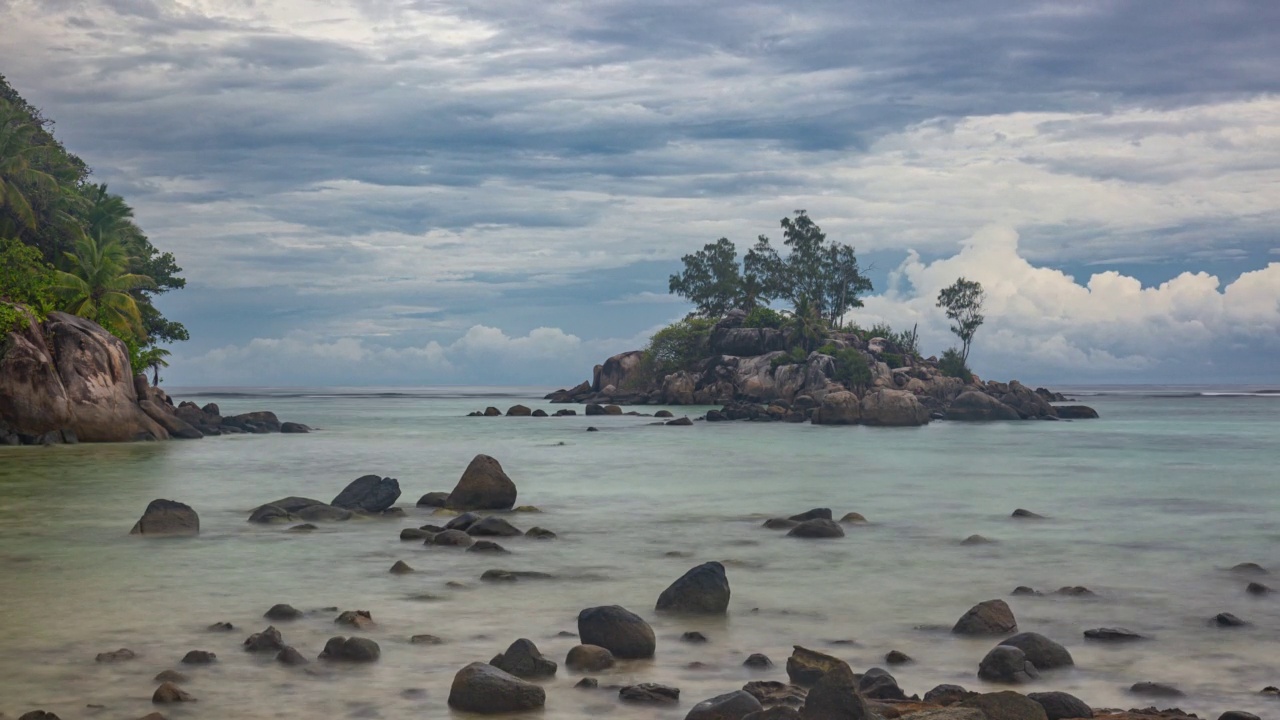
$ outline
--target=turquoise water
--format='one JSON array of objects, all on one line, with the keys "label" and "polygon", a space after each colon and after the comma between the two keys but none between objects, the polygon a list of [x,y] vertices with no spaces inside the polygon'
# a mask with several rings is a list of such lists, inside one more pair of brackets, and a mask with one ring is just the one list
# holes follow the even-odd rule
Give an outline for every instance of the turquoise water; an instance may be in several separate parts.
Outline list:
[{"label": "turquoise water", "polygon": [[[734,423],[655,428],[646,417],[465,418],[466,411],[520,403],[555,410],[522,391],[491,397],[450,397],[446,391],[405,396],[185,397],[219,403],[225,413],[264,409],[323,429],[311,435],[250,435],[154,444],[3,449],[0,453],[1,711],[15,716],[39,706],[67,718],[144,716],[159,670],[180,668],[199,703],[165,711],[170,718],[446,717],[448,687],[455,671],[528,636],[551,658],[562,662],[580,608],[619,603],[650,619],[658,635],[658,657],[600,674],[602,685],[654,680],[682,688],[681,706],[665,710],[618,706],[611,692],[573,690],[578,677],[564,669],[548,684],[547,718],[682,718],[693,703],[756,679],[785,679],[784,660],[796,642],[846,658],[860,672],[898,648],[918,661],[892,671],[909,695],[947,681],[982,690],[976,665],[995,641],[956,638],[946,631],[973,603],[1001,596],[1010,603],[1023,630],[1036,630],[1068,646],[1077,667],[1050,673],[1024,690],[1067,689],[1097,708],[1151,706],[1124,689],[1144,679],[1177,684],[1189,697],[1161,703],[1214,717],[1228,708],[1280,716],[1280,704],[1257,694],[1264,685],[1280,684],[1280,597],[1250,597],[1229,566],[1254,561],[1274,570],[1264,582],[1280,589],[1280,397],[1101,396],[1082,398],[1102,412],[1102,420],[1058,423],[936,424],[915,430]],[[443,520],[412,505],[426,491],[449,490],[476,452],[497,457],[519,486],[520,501],[544,512],[510,516],[519,528],[541,525],[560,534],[555,541],[502,540],[513,554],[497,557],[399,542],[399,529]],[[372,666],[287,668],[240,650],[242,638],[267,626],[261,613],[278,601],[306,610],[330,607],[371,610],[383,659]],[[328,501],[352,479],[369,472],[399,478],[405,518],[325,524],[311,535],[245,523],[249,508],[293,493]],[[657,594],[692,565],[712,559],[726,562],[733,595],[727,619],[695,620],[655,616]],[[799,541],[760,527],[764,519],[817,506],[862,513],[872,522],[835,541]],[[126,535],[153,498],[180,499],[199,510],[203,534],[194,539],[156,540]],[[313,659],[338,630],[330,610],[279,626],[288,642]],[[1083,629],[1125,626],[1153,639],[1116,648],[1085,643]],[[547,571],[557,579],[496,586],[478,581],[484,569],[499,568]],[[1098,598],[1008,597],[1018,584],[1045,590],[1085,584]],[[219,664],[184,668],[177,661],[191,648],[215,651]],[[768,673],[749,673],[740,663],[752,652],[765,652],[779,666]],[[96,664],[94,655],[123,646],[139,653],[130,663]],[[1244,629],[1218,630],[1208,619],[1225,610],[1253,623]],[[1017,506],[1050,516],[1042,522],[1009,519]],[[678,641],[685,630],[700,630],[712,641],[696,646]],[[444,645],[410,645],[418,632],[440,635]],[[974,532],[1000,541],[992,546],[961,546]],[[404,577],[386,572],[398,558],[419,571]],[[236,624],[230,635],[205,631],[216,620]]]}]

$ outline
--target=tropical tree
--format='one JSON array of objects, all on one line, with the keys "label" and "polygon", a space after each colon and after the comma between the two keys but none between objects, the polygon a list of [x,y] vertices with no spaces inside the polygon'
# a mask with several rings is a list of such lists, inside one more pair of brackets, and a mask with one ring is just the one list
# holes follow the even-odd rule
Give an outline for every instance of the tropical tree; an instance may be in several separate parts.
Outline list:
[{"label": "tropical tree", "polygon": [[756,268],[771,296],[788,300],[797,311],[802,299],[808,301],[810,308],[828,323],[834,326],[849,309],[863,306],[860,296],[872,289],[872,283],[861,272],[854,248],[846,244],[827,241],[826,235],[804,210],[796,210],[793,218],[783,218],[780,222],[784,236],[784,246],[790,250],[784,258],[763,234],[748,255],[745,265]]},{"label": "tropical tree", "polygon": [[981,312],[986,294],[979,282],[960,277],[956,282],[940,291],[937,301],[937,307],[945,309],[947,317],[954,322],[949,329],[963,342],[960,357],[961,364],[966,365],[973,337],[979,327],[984,323],[985,317]]},{"label": "tropical tree", "polygon": [[72,271],[57,271],[55,290],[62,301],[65,311],[93,320],[116,334],[144,341],[146,337],[137,301],[130,292],[153,285],[152,279],[146,276],[127,272],[130,259],[121,242],[114,237],[100,243],[86,233],[77,240],[75,252],[64,253]]},{"label": "tropical tree", "polygon": [[802,297],[799,300],[790,320],[790,334],[789,341],[792,346],[802,348],[806,353],[811,352],[818,347],[826,336],[827,324],[820,314],[816,305],[807,298]]},{"label": "tropical tree", "polygon": [[137,360],[135,370],[144,369],[150,369],[153,375],[152,384],[153,388],[159,386],[160,380],[158,372],[161,367],[168,367],[169,363],[164,359],[171,355],[170,351],[164,348],[153,346],[140,351],[137,356]]},{"label": "tropical tree", "polygon": [[53,175],[40,169],[42,157],[48,149],[40,140],[41,128],[16,106],[4,99],[0,99],[0,212],[0,234],[15,235],[22,229],[36,228],[37,218],[30,195],[34,191],[58,193],[58,181]]}]

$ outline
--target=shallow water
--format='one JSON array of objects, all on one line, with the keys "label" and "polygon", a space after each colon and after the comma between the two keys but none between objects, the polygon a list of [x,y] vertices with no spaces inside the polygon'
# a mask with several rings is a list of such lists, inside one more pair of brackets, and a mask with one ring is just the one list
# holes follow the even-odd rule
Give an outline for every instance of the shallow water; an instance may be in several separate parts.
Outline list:
[{"label": "shallow water", "polygon": [[[524,398],[328,394],[285,397],[215,397],[226,413],[262,408],[324,429],[308,436],[258,435],[153,444],[4,449],[0,454],[0,711],[16,715],[39,706],[71,719],[138,717],[150,712],[155,673],[178,667],[199,703],[164,710],[169,718],[444,717],[451,676],[467,662],[489,659],[518,637],[532,638],[548,657],[562,662],[580,608],[619,603],[649,619],[658,634],[658,657],[599,674],[602,686],[645,680],[680,686],[681,705],[665,710],[619,706],[612,692],[574,690],[578,676],[563,669],[548,684],[547,718],[682,718],[692,704],[755,679],[785,679],[784,660],[795,642],[846,658],[857,672],[880,664],[888,649],[903,650],[918,662],[891,670],[909,695],[948,681],[983,690],[976,664],[995,641],[955,638],[947,630],[974,602],[1007,598],[1023,630],[1036,630],[1067,645],[1077,667],[1050,673],[1020,690],[1067,690],[1096,707],[1146,707],[1153,702],[1124,692],[1135,681],[1176,683],[1189,697],[1163,703],[1212,717],[1229,708],[1278,717],[1280,703],[1257,695],[1262,686],[1280,684],[1280,597],[1250,597],[1228,566],[1252,560],[1280,572],[1279,397],[1107,395],[1086,398],[1104,417],[1096,421],[967,425],[939,423],[920,429],[831,428],[802,425],[727,423],[654,428],[646,418],[463,418],[484,405],[554,407]],[[520,501],[544,512],[509,517],[521,529],[537,524],[559,533],[557,541],[502,540],[512,555],[493,557],[398,541],[399,529],[442,520],[412,506],[421,493],[449,489],[476,452],[497,456],[519,487]],[[277,601],[317,613],[279,626],[288,642],[313,659],[338,628],[328,607],[371,610],[383,659],[372,666],[287,668],[239,649],[243,638],[269,624],[261,614]],[[295,493],[328,501],[351,479],[371,472],[399,478],[403,519],[328,523],[309,535],[247,524],[248,509]],[[728,618],[714,620],[661,617],[651,611],[660,591],[695,563],[724,560],[733,592]],[[765,518],[819,506],[863,513],[872,522],[835,541],[799,541],[760,527]],[[162,540],[126,535],[148,501],[163,497],[190,503],[202,516],[199,538]],[[1098,626],[1126,626],[1153,639],[1117,647],[1086,643],[1081,631]],[[558,579],[494,585],[479,582],[482,571],[496,567],[550,572]],[[1008,597],[1018,584],[1048,591],[1066,585],[1088,585],[1098,598]],[[191,648],[215,651],[220,662],[204,668],[177,664]],[[94,663],[95,654],[121,647],[133,649],[138,659],[114,665]],[[1219,630],[1208,619],[1227,610],[1253,623],[1247,628]],[[750,652],[767,653],[778,666],[761,674],[740,667]],[[701,630],[711,643],[691,646],[678,640],[684,630]],[[1041,522],[1008,518],[1017,506],[1050,516]],[[446,645],[410,645],[417,633],[439,634]],[[992,546],[960,546],[974,532],[1000,541]],[[418,571],[402,577],[386,572],[398,558]],[[215,620],[235,623],[233,634],[206,632]]]}]

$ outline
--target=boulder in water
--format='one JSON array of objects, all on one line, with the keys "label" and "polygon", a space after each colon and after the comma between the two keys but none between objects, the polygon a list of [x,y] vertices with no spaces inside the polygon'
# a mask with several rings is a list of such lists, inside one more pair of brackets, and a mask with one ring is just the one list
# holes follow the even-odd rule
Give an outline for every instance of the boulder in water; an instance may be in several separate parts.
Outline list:
[{"label": "boulder in water", "polygon": [[847,664],[842,661],[823,675],[808,693],[800,715],[806,720],[872,720],[877,717],[871,710],[857,689],[858,680]]},{"label": "boulder in water", "polygon": [[263,631],[252,634],[243,643],[244,649],[249,652],[277,652],[285,647],[281,633],[274,626],[270,626]]},{"label": "boulder in water", "polygon": [[1144,696],[1169,698],[1176,697],[1181,697],[1186,694],[1174,686],[1168,684],[1153,682],[1139,682],[1132,685],[1129,690],[1132,694]]},{"label": "boulder in water", "polygon": [[1093,718],[1094,714],[1091,708],[1078,698],[1065,692],[1056,691],[1052,692],[1042,692],[1030,693],[1026,696],[1041,705],[1047,716],[1048,720],[1063,720],[1081,718]]},{"label": "boulder in water", "polygon": [[553,677],[557,670],[557,664],[553,661],[544,657],[533,642],[527,639],[521,638],[511,644],[505,652],[494,657],[489,664],[516,677],[530,679]]},{"label": "boulder in water", "polygon": [[348,638],[339,636],[329,639],[319,657],[326,660],[353,662],[372,662],[378,660],[380,656],[380,648],[376,642],[371,639],[353,636]]},{"label": "boulder in water", "polygon": [[164,704],[184,702],[193,702],[197,699],[184,691],[172,682],[165,682],[159,686],[153,694],[152,702],[156,704]]},{"label": "boulder in water", "polygon": [[466,532],[473,537],[510,537],[519,536],[524,534],[501,517],[493,516],[487,516],[473,523],[466,528]]},{"label": "boulder in water", "polygon": [[293,620],[302,617],[303,613],[290,605],[281,603],[272,606],[269,610],[264,613],[264,617],[273,621],[280,621]]},{"label": "boulder in water", "polygon": [[787,533],[789,537],[816,539],[827,539],[845,537],[845,532],[840,525],[829,519],[816,518],[802,522],[794,527]]},{"label": "boulder in water", "polygon": [[142,516],[133,527],[129,534],[149,536],[191,536],[199,534],[200,526],[198,514],[189,506],[180,502],[162,499],[157,499],[149,503]]},{"label": "boulder in water", "polygon": [[1030,632],[1023,632],[1000,641],[1000,645],[1016,647],[1024,652],[1027,660],[1040,670],[1046,670],[1075,665],[1073,659],[1064,646],[1038,633]]},{"label": "boulder in water", "polygon": [[953,634],[970,635],[998,635],[1010,633],[1016,631],[1017,627],[1016,621],[1010,608],[1003,600],[995,599],[977,604],[958,620],[952,630]]},{"label": "boulder in water", "polygon": [[790,680],[794,684],[807,687],[815,684],[825,675],[841,665],[847,665],[844,661],[829,655],[800,646],[796,645],[786,664],[786,670]]},{"label": "boulder in water", "polygon": [[481,714],[498,714],[531,711],[545,706],[545,692],[542,688],[485,663],[474,662],[460,670],[454,677],[448,699],[448,705],[460,711]]},{"label": "boulder in water", "polygon": [[446,507],[456,510],[505,510],[514,507],[517,495],[516,486],[503,470],[499,462],[490,456],[481,454],[476,456],[470,463],[446,501]]},{"label": "boulder in water", "polygon": [[373,513],[381,512],[391,507],[399,497],[401,493],[397,479],[375,475],[365,475],[351,482],[334,499],[330,504],[343,509]]},{"label": "boulder in water", "polygon": [[617,658],[628,659],[652,658],[656,645],[655,633],[643,619],[618,605],[588,608],[581,611],[578,617],[578,630],[581,643],[606,648]]},{"label": "boulder in water", "polygon": [[724,567],[721,563],[712,561],[692,568],[661,593],[657,601],[656,610],[697,614],[707,614],[722,615],[726,613],[730,597],[730,589]]},{"label": "boulder in water", "polygon": [[759,712],[764,709],[759,700],[750,694],[742,690],[720,695],[703,701],[695,705],[685,717],[685,720],[741,720],[751,713]]},{"label": "boulder in water", "polygon": [[598,672],[613,667],[616,661],[609,650],[599,646],[584,644],[580,644],[570,649],[565,660],[565,665],[568,669],[579,672]]},{"label": "boulder in water", "polygon": [[1039,677],[1036,667],[1027,658],[1024,652],[1019,648],[1006,645],[998,645],[990,651],[982,660],[979,667],[978,677],[989,682],[1004,683],[1021,683],[1028,682]]},{"label": "boulder in water", "polygon": [[416,504],[417,507],[423,507],[442,508],[446,506],[449,493],[441,492],[428,492],[419,499]]},{"label": "boulder in water", "polygon": [[1123,628],[1097,628],[1084,631],[1084,637],[1090,640],[1112,642],[1130,642],[1145,639],[1143,635]]},{"label": "boulder in water", "polygon": [[1043,707],[1038,703],[1019,693],[1012,691],[1003,691],[977,695],[962,701],[959,706],[981,710],[990,720],[1048,720]]},{"label": "boulder in water", "polygon": [[675,704],[679,701],[680,689],[656,683],[639,683],[639,684],[622,687],[619,692],[619,699],[624,702],[636,704],[666,705]]},{"label": "boulder in water", "polygon": [[970,390],[962,393],[955,398],[948,407],[945,414],[945,419],[953,421],[999,421],[1020,420],[1021,416],[1016,409],[981,391]]}]

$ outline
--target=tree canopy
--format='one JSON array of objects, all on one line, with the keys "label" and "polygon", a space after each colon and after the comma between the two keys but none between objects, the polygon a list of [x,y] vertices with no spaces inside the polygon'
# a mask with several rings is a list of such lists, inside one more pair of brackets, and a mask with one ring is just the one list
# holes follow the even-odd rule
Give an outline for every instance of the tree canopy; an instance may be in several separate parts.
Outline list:
[{"label": "tree canopy", "polygon": [[937,301],[937,307],[945,309],[947,317],[954,322],[949,329],[963,342],[960,357],[961,364],[966,364],[973,338],[977,330],[983,324],[985,317],[981,312],[985,296],[981,283],[961,277],[956,282],[940,291]]}]

